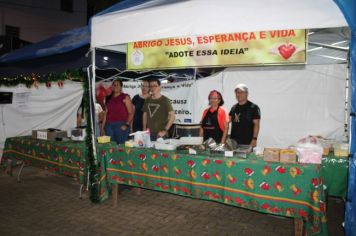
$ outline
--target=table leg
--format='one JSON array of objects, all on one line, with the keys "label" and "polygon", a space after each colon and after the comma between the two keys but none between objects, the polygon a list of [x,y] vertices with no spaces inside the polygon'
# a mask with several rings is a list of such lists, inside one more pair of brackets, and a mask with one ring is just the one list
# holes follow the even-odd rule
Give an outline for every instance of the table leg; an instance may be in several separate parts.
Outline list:
[{"label": "table leg", "polygon": [[20,182],[21,180],[20,181],[20,176],[25,165],[25,162],[22,162],[20,169],[17,176],[17,181]]},{"label": "table leg", "polygon": [[118,184],[116,183],[117,184],[113,184],[112,187],[112,193],[113,203],[113,207],[116,207],[117,206],[118,196]]},{"label": "table leg", "polygon": [[141,195],[141,188],[135,188],[136,194],[137,195]]},{"label": "table leg", "polygon": [[300,219],[294,218],[294,222],[295,236],[303,236],[304,234],[303,235],[304,223],[302,219]]},{"label": "table leg", "polygon": [[79,194],[79,198],[82,199],[82,192],[84,185],[82,184],[80,184]]},{"label": "table leg", "polygon": [[12,176],[12,160],[10,159],[7,160],[7,164],[6,168],[5,173],[11,176]]}]

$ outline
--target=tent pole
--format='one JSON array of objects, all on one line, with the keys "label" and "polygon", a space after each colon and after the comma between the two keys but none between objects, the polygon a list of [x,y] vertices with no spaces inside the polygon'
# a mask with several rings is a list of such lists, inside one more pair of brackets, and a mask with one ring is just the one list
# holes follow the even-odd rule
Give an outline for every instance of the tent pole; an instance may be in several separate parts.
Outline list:
[{"label": "tent pole", "polygon": [[88,76],[89,82],[88,80],[89,88],[89,96],[90,118],[90,123],[92,132],[90,137],[91,147],[88,147],[88,152],[92,152],[88,155],[89,157],[89,161],[90,165],[88,169],[89,180],[90,190],[90,198],[92,202],[99,202],[99,193],[98,191],[100,182],[98,176],[98,164],[96,152],[96,144],[94,127],[95,123],[95,81],[96,75],[95,68],[96,70],[95,61],[96,56],[95,49],[93,47],[91,57],[92,55],[92,76]]}]

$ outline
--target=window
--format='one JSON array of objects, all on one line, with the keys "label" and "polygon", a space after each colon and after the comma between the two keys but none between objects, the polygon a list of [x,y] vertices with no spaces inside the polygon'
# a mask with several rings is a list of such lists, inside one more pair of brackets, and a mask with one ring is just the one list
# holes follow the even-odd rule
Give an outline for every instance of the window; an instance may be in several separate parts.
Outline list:
[{"label": "window", "polygon": [[10,36],[15,38],[19,38],[20,36],[20,28],[18,27],[7,25],[5,25],[5,34],[6,36]]},{"label": "window", "polygon": [[69,12],[73,12],[73,0],[61,0],[60,3],[61,4],[60,7],[62,8],[59,8],[63,11]]}]

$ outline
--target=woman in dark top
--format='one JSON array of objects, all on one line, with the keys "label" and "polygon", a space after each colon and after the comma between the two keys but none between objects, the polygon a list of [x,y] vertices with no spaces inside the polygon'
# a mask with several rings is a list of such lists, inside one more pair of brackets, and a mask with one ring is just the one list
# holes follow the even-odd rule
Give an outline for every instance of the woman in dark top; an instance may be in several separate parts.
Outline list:
[{"label": "woman in dark top", "polygon": [[133,124],[132,129],[133,127],[133,132],[140,131],[144,130],[143,129],[142,121],[143,111],[143,106],[146,98],[149,97],[149,82],[147,81],[142,81],[141,86],[141,94],[138,94],[133,97],[132,102],[134,106],[134,115]]},{"label": "woman in dark top", "polygon": [[204,137],[204,141],[209,138],[213,138],[216,143],[225,143],[227,137],[228,125],[228,115],[226,110],[222,106],[224,103],[221,93],[215,90],[210,92],[208,98],[210,107],[204,110],[202,118],[200,132],[200,136]]}]

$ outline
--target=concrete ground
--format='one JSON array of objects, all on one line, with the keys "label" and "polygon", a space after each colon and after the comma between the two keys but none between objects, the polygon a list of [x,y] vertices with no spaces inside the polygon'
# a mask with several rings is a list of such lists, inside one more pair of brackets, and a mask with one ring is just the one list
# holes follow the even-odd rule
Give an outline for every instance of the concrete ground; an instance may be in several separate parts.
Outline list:
[{"label": "concrete ground", "polygon": [[[79,185],[74,179],[56,175],[31,167],[26,167],[22,174],[22,181],[17,184],[16,175],[18,168],[14,168],[14,176],[5,175],[2,168],[0,168],[0,236],[15,235],[67,235],[116,235],[195,235],[236,235],[240,236],[255,235],[294,235],[293,219],[272,216],[213,202],[193,199],[160,192],[145,190],[138,196],[134,190],[124,190],[119,196],[119,203],[117,208],[113,208],[111,198],[101,204],[92,204],[85,194],[83,199],[79,199]],[[339,199],[329,199],[328,208],[328,221],[329,235],[334,236],[344,235],[341,225],[344,217],[344,202]]]}]

